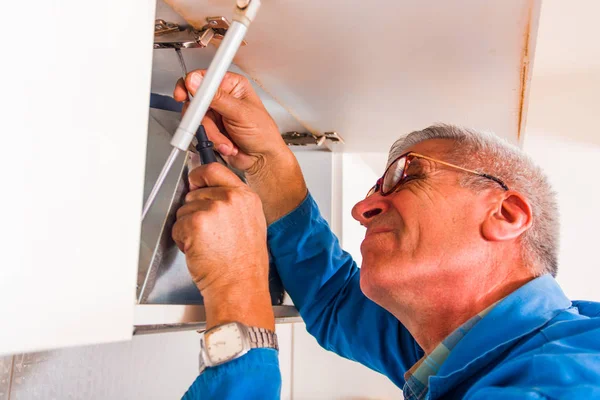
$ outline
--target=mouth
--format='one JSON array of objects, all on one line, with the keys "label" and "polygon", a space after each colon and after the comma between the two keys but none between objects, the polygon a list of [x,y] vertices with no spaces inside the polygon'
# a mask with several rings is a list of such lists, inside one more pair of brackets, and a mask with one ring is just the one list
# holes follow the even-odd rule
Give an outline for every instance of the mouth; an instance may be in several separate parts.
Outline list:
[{"label": "mouth", "polygon": [[392,231],[392,229],[383,227],[377,227],[379,228],[374,228],[368,229],[365,235],[365,238],[375,235],[383,233],[387,233]]}]

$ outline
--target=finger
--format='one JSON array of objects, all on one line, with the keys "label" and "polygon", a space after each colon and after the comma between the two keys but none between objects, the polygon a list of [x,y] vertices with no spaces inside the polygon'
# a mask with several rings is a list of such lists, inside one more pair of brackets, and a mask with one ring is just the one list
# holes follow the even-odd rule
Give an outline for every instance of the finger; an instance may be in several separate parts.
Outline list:
[{"label": "finger", "polygon": [[176,101],[181,102],[189,100],[188,95],[187,88],[186,90],[185,82],[183,78],[179,78],[177,82],[173,93],[173,97]]},{"label": "finger", "polygon": [[185,198],[185,203],[191,203],[196,201],[209,200],[213,201],[218,200],[225,200],[229,197],[228,192],[229,189],[221,187],[204,187],[188,192]]},{"label": "finger", "polygon": [[[240,75],[231,73],[227,73],[215,94],[211,103],[210,107],[224,117],[230,119],[238,120],[245,113],[248,108],[243,100],[246,100],[255,103],[258,98],[250,84],[246,78]],[[188,74],[185,81],[186,86],[194,97],[196,92],[204,78],[205,71],[195,71]]]},{"label": "finger", "polygon": [[181,228],[179,224],[182,221],[177,221],[174,225],[171,232],[171,236],[173,240],[179,249],[180,251],[185,252],[185,246],[182,240],[180,239],[181,235]]},{"label": "finger", "polygon": [[172,238],[180,250],[185,253],[188,248],[190,248],[192,243],[194,239],[194,233],[198,228],[198,220],[194,216],[190,214],[186,214],[185,216],[178,218],[172,229],[171,234]]},{"label": "finger", "polygon": [[236,146],[232,146],[227,144],[221,144],[219,145],[215,145],[216,150],[223,156],[226,161],[225,157],[229,157],[237,155],[239,152],[239,150]]},{"label": "finger", "polygon": [[[223,78],[219,86],[220,89],[238,99],[248,100],[253,102],[261,100],[256,94],[252,86],[246,77],[232,72],[227,72]],[[189,72],[185,79],[185,84],[192,94],[195,95],[196,91],[200,85],[208,70],[199,69]]]},{"label": "finger", "polygon": [[230,170],[226,167],[218,163],[210,163],[194,169],[189,175],[190,185],[200,188],[207,187],[245,187],[244,183]]},{"label": "finger", "polygon": [[228,134],[224,126],[222,116],[210,108],[207,112],[207,116],[208,116],[213,120],[220,131],[226,136],[228,136]]},{"label": "finger", "polygon": [[238,154],[239,148],[234,141],[230,136],[224,126],[222,116],[210,108],[207,115],[214,123],[218,129],[219,133],[224,136],[225,140],[221,141],[219,140],[213,142],[215,145],[215,149],[223,156],[234,156]]},{"label": "finger", "polygon": [[183,205],[177,210],[176,216],[178,220],[182,218],[187,215],[200,212],[204,212],[210,210],[211,205],[215,201],[207,199],[198,199],[194,201],[188,202]]},{"label": "finger", "polygon": [[208,138],[214,143],[215,149],[223,155],[233,155],[235,151],[237,154],[237,148],[229,138],[225,135],[222,132],[217,125],[212,117],[207,114],[203,119],[202,123],[205,128]]},{"label": "finger", "polygon": [[256,156],[246,154],[238,151],[233,155],[226,156],[221,153],[223,158],[227,164],[233,167],[243,171],[247,169],[251,166],[255,164],[256,160]]}]

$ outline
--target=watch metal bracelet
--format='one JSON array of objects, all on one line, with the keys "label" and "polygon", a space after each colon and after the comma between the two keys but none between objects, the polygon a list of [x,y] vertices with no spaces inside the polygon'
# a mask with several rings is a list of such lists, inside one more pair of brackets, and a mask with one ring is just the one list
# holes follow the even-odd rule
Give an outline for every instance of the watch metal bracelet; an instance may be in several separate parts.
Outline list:
[{"label": "watch metal bracelet", "polygon": [[250,343],[250,348],[273,348],[279,351],[277,336],[275,332],[268,330],[264,328],[252,327],[247,327]]}]

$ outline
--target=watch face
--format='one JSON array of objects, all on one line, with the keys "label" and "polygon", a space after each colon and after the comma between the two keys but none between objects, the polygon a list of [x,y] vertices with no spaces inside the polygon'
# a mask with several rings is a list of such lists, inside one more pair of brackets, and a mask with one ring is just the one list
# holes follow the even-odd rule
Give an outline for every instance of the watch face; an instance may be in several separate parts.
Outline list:
[{"label": "watch face", "polygon": [[218,327],[206,333],[205,338],[206,353],[209,359],[212,364],[218,364],[230,360],[244,350],[244,337],[237,324],[233,323]]}]

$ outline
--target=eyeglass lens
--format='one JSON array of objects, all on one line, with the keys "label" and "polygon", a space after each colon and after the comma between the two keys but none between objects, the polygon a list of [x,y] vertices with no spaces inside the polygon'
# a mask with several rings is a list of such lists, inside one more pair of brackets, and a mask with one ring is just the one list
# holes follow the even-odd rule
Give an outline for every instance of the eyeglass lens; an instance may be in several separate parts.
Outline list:
[{"label": "eyeglass lens", "polygon": [[392,190],[403,177],[405,167],[406,163],[406,157],[401,157],[392,163],[386,172],[382,184],[382,194],[388,194]]}]

